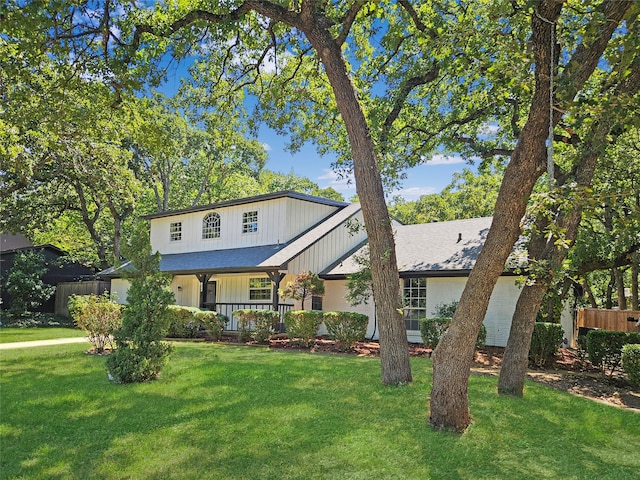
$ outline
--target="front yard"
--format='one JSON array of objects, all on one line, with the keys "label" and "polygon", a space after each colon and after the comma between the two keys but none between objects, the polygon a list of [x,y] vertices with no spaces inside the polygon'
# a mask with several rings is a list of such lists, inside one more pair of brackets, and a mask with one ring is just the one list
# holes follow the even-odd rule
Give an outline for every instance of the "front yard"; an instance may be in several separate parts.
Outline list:
[{"label": "front yard", "polygon": [[178,343],[171,360],[158,381],[133,385],[116,385],[108,381],[103,357],[85,355],[84,344],[0,351],[0,389],[2,397],[0,474],[1,478],[59,479],[344,478],[612,478],[635,478],[640,470],[640,414],[607,406],[529,382],[524,399],[497,397],[495,377],[473,376],[469,385],[474,425],[462,436],[433,432],[427,425],[427,409],[432,367],[429,358],[412,358],[414,384],[397,388],[381,386],[378,358],[308,353],[210,344]]}]

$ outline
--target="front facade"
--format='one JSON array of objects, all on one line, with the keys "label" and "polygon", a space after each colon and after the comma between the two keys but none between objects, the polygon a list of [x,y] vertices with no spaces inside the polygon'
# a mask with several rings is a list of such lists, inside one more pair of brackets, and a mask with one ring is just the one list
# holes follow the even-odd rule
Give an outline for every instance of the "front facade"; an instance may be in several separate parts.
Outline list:
[{"label": "front facade", "polygon": [[[172,275],[171,288],[179,305],[207,308],[229,316],[228,329],[235,330],[237,323],[231,312],[243,308],[274,309],[282,314],[287,310],[301,308],[300,303],[279,298],[276,291],[301,272],[312,271],[325,280],[325,296],[312,307],[328,311],[355,311],[369,315],[368,337],[377,338],[379,330],[373,301],[353,307],[346,299],[348,275],[361,269],[356,258],[366,253],[366,234],[360,206],[292,192],[280,192],[188,209],[150,215],[152,249],[161,253],[160,269]],[[408,339],[420,343],[419,318],[433,316],[437,306],[459,300],[465,285],[491,224],[491,217],[417,225],[394,224],[400,281],[405,303],[405,317]],[[495,287],[484,322],[487,329],[487,345],[506,346],[511,319],[520,290],[516,282],[517,277],[506,271]],[[101,274],[112,279],[112,292],[120,302],[125,302],[128,282],[120,278],[119,269],[109,269]],[[513,258],[521,264],[522,258]]]}]

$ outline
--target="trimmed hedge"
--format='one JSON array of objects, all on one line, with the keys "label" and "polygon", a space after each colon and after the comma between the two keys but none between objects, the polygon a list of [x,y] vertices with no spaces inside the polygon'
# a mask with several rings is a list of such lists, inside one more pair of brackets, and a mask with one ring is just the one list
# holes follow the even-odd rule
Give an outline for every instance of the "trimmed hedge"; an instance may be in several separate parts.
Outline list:
[{"label": "trimmed hedge", "polygon": [[167,336],[173,338],[196,338],[208,334],[217,340],[219,340],[225,325],[228,321],[227,317],[214,311],[201,310],[195,307],[191,307],[174,305],[170,305],[168,308],[170,323]]},{"label": "trimmed hedge", "polygon": [[349,350],[354,343],[365,339],[369,317],[366,315],[353,312],[325,312],[323,315],[324,323],[331,338],[338,341],[342,350]]},{"label": "trimmed hedge", "polygon": [[608,369],[612,375],[620,366],[622,359],[622,350],[625,344],[640,344],[640,333],[636,332],[625,332],[601,330],[591,330],[587,335],[587,352],[589,357],[589,361],[595,366],[603,370]]},{"label": "trimmed hedge", "polygon": [[622,360],[623,370],[630,382],[640,387],[640,344],[628,344],[623,346],[622,351]]},{"label": "trimmed hedge", "polygon": [[258,343],[266,343],[275,331],[275,327],[279,320],[279,313],[271,310],[257,309],[240,309],[233,311],[233,315],[238,318],[238,337],[239,341],[244,342],[252,338]]},{"label": "trimmed hedge", "polygon": [[564,334],[561,324],[545,322],[536,322],[533,330],[529,352],[529,358],[536,366],[540,367],[544,365],[548,360],[552,360],[556,355],[559,348],[563,342]]},{"label": "trimmed hedge", "polygon": [[[451,323],[452,318],[424,318],[420,320],[420,331],[423,342],[426,348],[435,349]],[[483,347],[486,343],[486,339],[487,333],[486,326],[482,323],[476,342],[476,347],[479,348]]]},{"label": "trimmed hedge", "polygon": [[285,312],[284,320],[286,332],[289,339],[296,339],[305,346],[309,346],[312,340],[315,339],[317,332],[323,320],[323,312],[312,310],[294,310]]}]

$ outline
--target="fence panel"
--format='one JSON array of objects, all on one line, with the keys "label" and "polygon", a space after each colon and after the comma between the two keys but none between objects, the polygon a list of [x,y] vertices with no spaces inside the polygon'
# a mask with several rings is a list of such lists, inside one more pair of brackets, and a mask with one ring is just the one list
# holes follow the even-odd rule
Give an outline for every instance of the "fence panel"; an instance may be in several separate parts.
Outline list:
[{"label": "fence panel", "polygon": [[640,331],[640,327],[638,325],[640,317],[640,311],[626,310],[596,309],[578,309],[577,316],[576,327],[596,328],[606,330],[630,332],[636,332]]},{"label": "fence panel", "polygon": [[62,282],[57,284],[55,298],[55,314],[62,315],[67,317],[69,316],[68,307],[68,300],[70,295],[89,295],[91,294],[100,295],[106,290],[110,289],[110,282],[100,281],[85,281],[81,282]]}]

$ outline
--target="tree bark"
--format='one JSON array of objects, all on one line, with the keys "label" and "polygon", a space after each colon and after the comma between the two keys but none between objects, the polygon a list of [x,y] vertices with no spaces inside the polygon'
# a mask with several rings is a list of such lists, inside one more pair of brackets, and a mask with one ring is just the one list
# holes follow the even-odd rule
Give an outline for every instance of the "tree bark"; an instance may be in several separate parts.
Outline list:
[{"label": "tree bark", "polygon": [[639,294],[639,268],[638,263],[632,263],[631,266],[631,310],[638,311],[639,309],[639,304],[638,300]]},{"label": "tree bark", "polygon": [[363,112],[354,87],[347,72],[346,65],[340,48],[327,29],[314,25],[310,30],[303,30],[321,58],[334,93],[337,105],[347,130],[353,156],[357,192],[361,201],[364,220],[368,237],[374,301],[378,315],[381,368],[381,376],[383,384],[396,384],[412,382],[412,378],[409,360],[408,344],[402,312],[399,278],[392,227],[386,203],[372,138]]},{"label": "tree bark", "polygon": [[627,303],[625,294],[624,290],[624,286],[623,271],[619,268],[614,268],[612,271],[615,284],[618,302],[618,308],[621,310],[627,310]]},{"label": "tree bark", "polygon": [[[551,73],[550,43],[553,29],[562,9],[563,1],[543,0],[538,5],[531,19],[532,33],[531,42],[535,63],[535,90],[528,117],[504,174],[500,191],[496,202],[494,218],[486,240],[468,280],[451,324],[434,353],[433,360],[433,386],[430,403],[430,422],[434,428],[444,428],[460,432],[466,429],[471,421],[468,399],[468,379],[474,351],[476,337],[486,313],[491,293],[509,255],[520,233],[520,222],[526,211],[527,202],[535,183],[547,166],[539,161],[545,158],[546,148],[545,144],[549,122],[549,78]],[[608,1],[602,5],[607,22],[601,27],[600,34],[590,45],[581,45],[576,51],[569,63],[563,76],[565,92],[564,99],[570,101],[592,74],[616,27],[631,3]],[[560,119],[561,115],[556,112],[553,119],[555,125]]]}]

